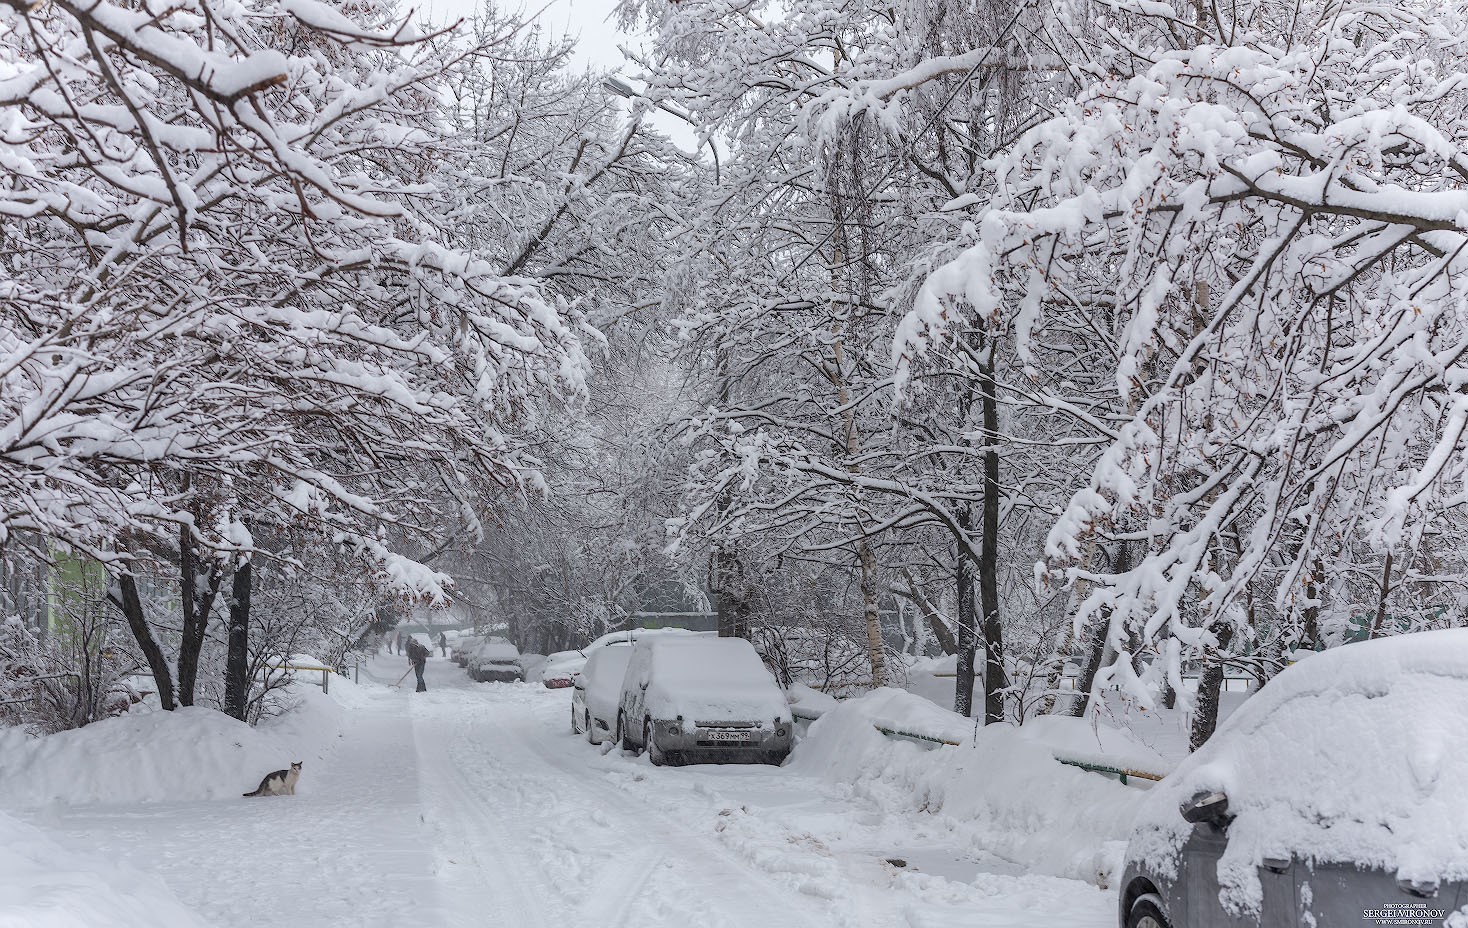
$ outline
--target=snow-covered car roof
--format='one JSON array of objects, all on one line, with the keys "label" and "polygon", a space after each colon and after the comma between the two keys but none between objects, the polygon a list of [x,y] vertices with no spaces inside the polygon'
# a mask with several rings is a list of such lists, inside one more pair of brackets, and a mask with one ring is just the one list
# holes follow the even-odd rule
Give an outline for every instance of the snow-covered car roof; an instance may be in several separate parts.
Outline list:
[{"label": "snow-covered car roof", "polygon": [[1166,874],[1175,873],[1176,854],[1193,828],[1180,817],[1178,805],[1200,791],[1224,791],[1233,820],[1219,870],[1225,902],[1255,912],[1262,899],[1257,867],[1265,857],[1291,857],[1318,862],[1356,863],[1421,881],[1468,879],[1468,645],[1468,628],[1410,634],[1347,645],[1309,656],[1278,675],[1227,719],[1208,742],[1159,784],[1141,811],[1128,855]]},{"label": "snow-covered car roof", "polygon": [[564,656],[553,655],[547,659],[543,671],[548,675],[554,672],[569,670],[579,670],[589,658],[580,652],[561,652]]},{"label": "snow-covered car roof", "polygon": [[519,659],[520,653],[514,644],[503,638],[493,637],[480,644],[473,653],[474,657],[482,662],[513,662]]},{"label": "snow-covered car roof", "polygon": [[654,718],[670,718],[680,714],[692,720],[737,720],[762,721],[789,717],[788,702],[750,642],[739,639],[700,636],[662,638],[638,643],[638,647],[652,649],[648,662],[646,703]]},{"label": "snow-covered car roof", "polygon": [[628,630],[607,633],[594,640],[582,650],[588,656],[594,651],[610,645],[628,644],[638,640],[666,636],[680,637],[693,635],[708,637],[710,633],[693,631],[681,628],[637,628]]}]

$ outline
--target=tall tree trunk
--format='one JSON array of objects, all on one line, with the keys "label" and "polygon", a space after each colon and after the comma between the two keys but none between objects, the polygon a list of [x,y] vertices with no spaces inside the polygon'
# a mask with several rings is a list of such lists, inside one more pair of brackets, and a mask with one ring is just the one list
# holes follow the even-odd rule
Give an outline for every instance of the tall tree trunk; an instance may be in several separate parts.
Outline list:
[{"label": "tall tree trunk", "polygon": [[1233,626],[1216,622],[1211,629],[1218,641],[1218,658],[1209,662],[1200,674],[1196,703],[1190,733],[1189,748],[1190,752],[1198,750],[1211,737],[1217,726],[1220,692],[1225,672],[1224,656],[1233,636]]},{"label": "tall tree trunk", "polygon": [[108,593],[125,618],[134,637],[148,664],[156,685],[162,709],[171,711],[176,707],[175,694],[171,672],[163,652],[146,620],[135,578],[130,572],[116,577],[116,588]]},{"label": "tall tree trunk", "polygon": [[984,487],[981,515],[981,554],[979,568],[979,591],[983,617],[982,629],[985,652],[984,686],[985,690],[985,725],[1005,721],[1004,691],[1008,684],[1004,663],[1003,633],[998,592],[998,562],[1000,493],[998,444],[999,436],[994,343],[990,338],[985,365],[981,367],[980,398],[985,446],[984,467]]},{"label": "tall tree trunk", "polygon": [[[876,589],[876,561],[869,539],[863,535],[855,545],[863,600],[863,619],[866,632],[873,687],[886,686],[888,681],[885,657],[885,647],[881,633],[879,604]],[[822,362],[826,377],[836,387],[843,437],[837,448],[845,453],[849,472],[858,473],[860,469],[855,463],[861,452],[861,437],[851,401],[845,370],[843,340],[837,339],[832,346],[832,359],[830,363]]]},{"label": "tall tree trunk", "polygon": [[[954,711],[965,717],[972,717],[978,623],[975,608],[975,563],[961,543],[958,547],[957,580],[957,639],[956,644],[957,662]],[[961,532],[967,534],[971,527],[972,514],[970,505],[965,504],[957,510],[956,517]]]},{"label": "tall tree trunk", "polygon": [[750,638],[751,610],[744,584],[743,568],[738,556],[721,543],[715,554],[713,567],[717,597],[716,610],[719,636]]},{"label": "tall tree trunk", "polygon": [[910,570],[903,567],[902,574],[908,586],[911,598],[921,613],[929,629],[936,639],[942,652],[946,655],[956,654],[958,650],[954,635],[937,609],[923,592]]},{"label": "tall tree trunk", "polygon": [[1302,650],[1315,650],[1320,642],[1319,621],[1319,588],[1323,575],[1323,564],[1318,557],[1312,560],[1309,576],[1306,585],[1306,595],[1308,602],[1303,615],[1302,638],[1298,646]]},{"label": "tall tree trunk", "polygon": [[867,641],[867,647],[873,687],[882,687],[888,685],[888,679],[885,656],[885,645],[881,630],[879,604],[876,589],[876,562],[869,543],[863,538],[857,545],[861,576],[860,585],[863,601]]},{"label": "tall tree trunk", "polygon": [[198,663],[206,636],[209,614],[220,583],[220,575],[212,561],[201,576],[190,525],[180,531],[179,552],[180,576],[183,622],[178,664],[178,697],[181,705],[190,706],[194,703]]},{"label": "tall tree trunk", "polygon": [[1067,656],[1074,652],[1075,644],[1074,629],[1067,631],[1058,651],[1051,663],[1051,669],[1046,673],[1045,694],[1037,714],[1044,715],[1054,714],[1060,684],[1063,679]]},{"label": "tall tree trunk", "polygon": [[1104,616],[1094,615],[1084,632],[1085,651],[1076,682],[1075,695],[1067,709],[1067,715],[1079,718],[1086,714],[1096,675],[1105,662],[1108,649],[1108,622]]},{"label": "tall tree trunk", "polygon": [[236,568],[233,575],[228,615],[228,646],[225,675],[224,712],[245,722],[248,699],[249,641],[249,620],[252,585],[252,563],[245,559]]},{"label": "tall tree trunk", "polygon": [[1385,622],[1387,604],[1391,588],[1391,575],[1393,560],[1393,552],[1388,551],[1385,556],[1384,565],[1380,583],[1380,588],[1378,604],[1374,618],[1368,632],[1368,638],[1375,638],[1380,636]]},{"label": "tall tree trunk", "polygon": [[[1112,652],[1109,641],[1111,613],[1109,609],[1094,618],[1085,635],[1086,648],[1085,657],[1077,682],[1077,696],[1069,708],[1068,714],[1077,717],[1083,717],[1087,709],[1097,673],[1107,663]],[[1117,542],[1116,556],[1110,570],[1114,574],[1121,574],[1130,570],[1131,547],[1129,542],[1123,540]]]}]

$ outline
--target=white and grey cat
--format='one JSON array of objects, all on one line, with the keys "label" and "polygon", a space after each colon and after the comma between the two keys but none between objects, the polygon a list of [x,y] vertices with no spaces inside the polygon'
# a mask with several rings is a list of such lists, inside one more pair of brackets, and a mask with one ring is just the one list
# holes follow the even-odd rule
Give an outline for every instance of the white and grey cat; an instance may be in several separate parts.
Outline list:
[{"label": "white and grey cat", "polygon": [[295,786],[299,779],[302,767],[302,762],[293,762],[288,770],[279,770],[271,773],[264,777],[255,791],[243,794],[244,797],[294,795]]}]

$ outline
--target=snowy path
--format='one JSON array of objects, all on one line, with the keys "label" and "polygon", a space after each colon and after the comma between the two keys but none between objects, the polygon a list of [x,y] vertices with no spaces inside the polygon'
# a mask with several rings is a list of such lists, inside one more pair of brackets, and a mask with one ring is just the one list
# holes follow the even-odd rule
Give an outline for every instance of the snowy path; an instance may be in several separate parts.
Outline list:
[{"label": "snowy path", "polygon": [[[362,686],[327,772],[307,770],[301,793],[291,799],[55,808],[29,817],[53,833],[157,871],[184,901],[221,928],[287,923],[370,928],[377,926],[667,928],[1006,928],[1039,924],[1108,927],[1114,920],[1112,897],[1081,882],[1017,874],[1011,864],[970,854],[935,818],[886,815],[879,803],[777,767],[653,768],[645,759],[598,751],[568,730],[569,692],[518,685],[473,685],[453,663],[435,660],[429,664],[429,693]],[[364,668],[364,676],[391,683],[401,673],[402,658],[387,658]],[[885,863],[890,856],[908,860],[906,870]]]}]

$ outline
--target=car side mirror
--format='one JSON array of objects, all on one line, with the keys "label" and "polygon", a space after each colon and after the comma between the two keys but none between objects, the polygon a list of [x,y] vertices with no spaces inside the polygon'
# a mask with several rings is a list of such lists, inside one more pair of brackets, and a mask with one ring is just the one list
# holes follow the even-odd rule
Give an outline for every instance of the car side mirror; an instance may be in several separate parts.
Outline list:
[{"label": "car side mirror", "polygon": [[1194,824],[1207,823],[1221,828],[1228,820],[1228,796],[1221,791],[1205,791],[1197,793],[1180,805],[1180,813],[1185,820]]}]

